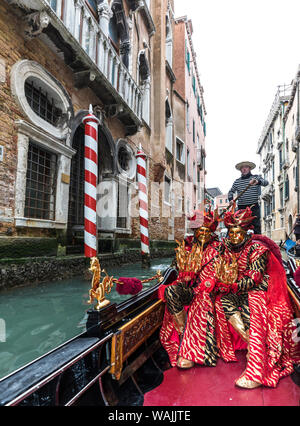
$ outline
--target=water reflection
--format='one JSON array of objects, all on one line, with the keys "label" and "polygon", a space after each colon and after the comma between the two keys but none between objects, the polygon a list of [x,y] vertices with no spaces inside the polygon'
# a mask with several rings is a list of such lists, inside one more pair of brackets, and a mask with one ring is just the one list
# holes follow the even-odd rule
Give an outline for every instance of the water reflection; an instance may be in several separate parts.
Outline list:
[{"label": "water reflection", "polygon": [[[86,311],[91,308],[87,303],[90,286],[90,282],[80,277],[58,282],[45,283],[0,292],[0,318],[4,320],[6,333],[4,342],[0,341],[0,379],[15,370],[48,352],[54,348],[84,331],[87,317]],[[136,277],[142,280],[156,275],[157,269],[164,270],[170,265],[171,259],[159,259],[154,262],[149,270],[142,269],[141,264],[137,264],[114,268],[107,268],[107,273],[117,278],[122,277]],[[108,297],[111,302],[119,303],[131,296],[121,296],[114,289]],[[157,282],[155,281],[144,285],[144,289],[148,288]]]}]

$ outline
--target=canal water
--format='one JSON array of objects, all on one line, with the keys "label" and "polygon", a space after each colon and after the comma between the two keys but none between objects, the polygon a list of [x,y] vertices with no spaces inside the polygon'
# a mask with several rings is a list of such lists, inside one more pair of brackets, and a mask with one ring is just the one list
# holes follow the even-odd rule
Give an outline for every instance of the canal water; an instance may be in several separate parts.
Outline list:
[{"label": "canal water", "polygon": [[[0,379],[72,338],[85,331],[87,312],[91,307],[87,302],[91,282],[78,277],[62,281],[46,283],[7,290],[0,293]],[[157,259],[152,261],[150,270],[142,269],[141,264],[134,264],[116,268],[107,268],[107,273],[117,278],[122,277],[136,277],[142,280],[156,275],[158,268],[163,272],[171,263],[171,259]],[[112,302],[120,303],[132,296],[121,296],[113,289],[108,298]],[[145,290],[158,282],[154,281],[143,285]]]}]

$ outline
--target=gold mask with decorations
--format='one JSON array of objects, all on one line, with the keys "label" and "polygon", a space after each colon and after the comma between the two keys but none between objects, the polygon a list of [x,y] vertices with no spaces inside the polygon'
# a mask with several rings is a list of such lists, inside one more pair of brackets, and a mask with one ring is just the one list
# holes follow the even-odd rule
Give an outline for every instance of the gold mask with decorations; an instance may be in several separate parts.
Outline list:
[{"label": "gold mask with decorations", "polygon": [[245,240],[247,232],[240,226],[234,226],[230,228],[228,232],[228,237],[232,245],[237,245],[242,244]]},{"label": "gold mask with decorations", "polygon": [[195,235],[196,239],[201,243],[199,244],[203,244],[203,245],[209,242],[211,238],[211,235],[212,233],[210,229],[204,226],[200,227],[195,230]]}]

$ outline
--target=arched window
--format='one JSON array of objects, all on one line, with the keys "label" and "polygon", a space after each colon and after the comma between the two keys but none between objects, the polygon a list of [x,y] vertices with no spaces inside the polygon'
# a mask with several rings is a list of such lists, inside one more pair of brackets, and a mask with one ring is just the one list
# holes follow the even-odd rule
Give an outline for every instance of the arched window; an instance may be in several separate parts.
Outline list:
[{"label": "arched window", "polygon": [[[68,198],[68,185],[69,169],[74,151],[70,146],[70,139],[71,127],[74,116],[72,102],[62,84],[39,64],[33,61],[21,60],[13,65],[11,72],[11,91],[25,119],[15,121],[18,129],[18,151],[15,203],[16,226],[30,226],[44,228],[64,228],[67,222],[67,210],[64,203]],[[30,219],[30,225],[27,220]]]},{"label": "arched window", "polygon": [[120,42],[120,38],[117,23],[116,16],[114,13],[110,20],[109,25],[109,37],[113,44],[117,52],[119,52]]},{"label": "arched window", "polygon": [[143,95],[142,108],[142,117],[145,122],[150,126],[150,111],[151,89],[151,76],[149,62],[147,56],[147,52],[144,50],[140,52],[138,60],[138,83],[142,88]]},{"label": "arched window", "polygon": [[[75,131],[72,142],[72,146],[76,153],[72,159],[70,179],[69,212],[68,227],[72,229],[84,226],[84,127],[81,123]],[[115,173],[114,156],[115,158],[115,147],[113,139],[108,129],[103,125],[98,127],[98,183],[108,176],[113,176]],[[82,111],[76,116],[76,121],[79,123],[86,112]]]},{"label": "arched window", "polygon": [[73,110],[71,100],[63,86],[40,65],[34,61],[22,60],[12,66],[11,81],[12,92],[23,112],[33,124],[55,137],[59,139],[66,139],[70,130],[69,126],[73,116]]},{"label": "arched window", "polygon": [[114,15],[110,21],[110,36],[114,44],[116,45],[116,41],[118,41],[117,47],[119,51],[123,64],[128,68],[129,64],[129,56],[131,48],[130,43],[129,29],[127,19],[124,8],[122,0],[113,0],[111,4],[111,8]]}]

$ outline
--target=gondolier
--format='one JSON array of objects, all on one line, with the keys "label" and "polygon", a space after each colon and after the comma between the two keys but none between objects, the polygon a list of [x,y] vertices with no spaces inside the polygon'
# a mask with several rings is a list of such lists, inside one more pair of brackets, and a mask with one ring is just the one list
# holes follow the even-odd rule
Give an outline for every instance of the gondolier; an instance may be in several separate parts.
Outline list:
[{"label": "gondolier", "polygon": [[228,199],[232,205],[235,193],[238,195],[237,200],[239,210],[244,209],[251,206],[252,213],[257,218],[253,221],[254,231],[255,234],[261,234],[260,211],[260,207],[258,203],[261,192],[261,186],[266,186],[270,183],[264,179],[259,175],[254,175],[250,172],[257,167],[254,163],[247,161],[239,163],[234,167],[241,172],[241,177],[235,180],[231,188],[228,193]]}]

